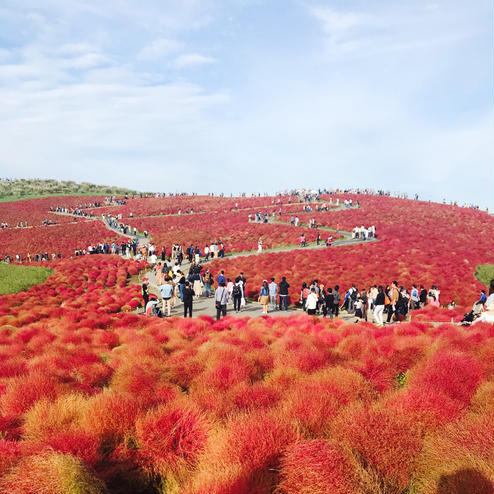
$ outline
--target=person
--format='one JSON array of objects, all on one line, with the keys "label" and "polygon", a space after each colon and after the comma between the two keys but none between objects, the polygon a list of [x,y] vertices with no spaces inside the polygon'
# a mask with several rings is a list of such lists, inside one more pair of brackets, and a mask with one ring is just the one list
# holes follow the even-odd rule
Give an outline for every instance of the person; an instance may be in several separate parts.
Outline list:
[{"label": "person", "polygon": [[427,291],[423,285],[420,285],[419,305],[419,308],[425,306],[427,302]]},{"label": "person", "polygon": [[262,251],[262,237],[259,237],[258,242],[258,253],[261,253]]},{"label": "person", "polygon": [[226,278],[224,274],[224,270],[221,270],[220,274],[217,277],[217,282],[220,287],[221,283],[224,283],[225,287],[226,285]]},{"label": "person", "polygon": [[185,286],[183,290],[184,315],[184,318],[186,318],[188,313],[190,318],[191,316],[192,318],[193,298],[196,292],[191,287],[190,282],[186,281]]},{"label": "person", "polygon": [[334,312],[334,297],[333,290],[330,286],[325,294],[325,302],[323,310],[323,316],[326,317],[329,313],[329,316],[332,320]]},{"label": "person", "polygon": [[306,282],[303,282],[300,294],[300,302],[302,303],[302,307],[303,311],[306,311],[306,301],[309,294],[309,290]]},{"label": "person", "polygon": [[268,312],[268,306],[270,298],[269,295],[269,288],[267,280],[263,280],[263,283],[260,290],[258,300],[259,302],[262,306],[263,310],[263,314],[267,314]]},{"label": "person", "polygon": [[148,278],[143,278],[142,289],[142,295],[144,303],[144,304],[145,309],[149,301],[149,287]]},{"label": "person", "polygon": [[242,282],[243,291],[244,293],[244,298],[246,295],[246,281],[247,281],[244,275],[244,272],[240,272],[240,274],[239,276]]},{"label": "person", "polygon": [[202,286],[203,284],[201,275],[200,270],[203,267],[199,266],[196,266],[196,268],[195,272],[193,276],[193,290],[195,293],[196,298],[199,298],[202,294]]},{"label": "person", "polygon": [[351,313],[355,311],[355,304],[359,296],[359,294],[358,290],[355,285],[356,284],[352,284],[352,286],[349,290],[347,294],[348,295],[347,299],[348,303],[347,310],[350,314]]},{"label": "person", "polygon": [[283,276],[281,281],[279,285],[279,310],[285,310],[285,312],[288,308],[288,289],[290,286],[286,280],[286,277]]},{"label": "person", "polygon": [[163,313],[166,310],[168,318],[171,314],[171,299],[174,291],[174,287],[170,280],[169,276],[166,276],[163,285],[160,286],[160,290],[162,297],[162,303]]},{"label": "person", "polygon": [[208,268],[206,271],[204,278],[205,295],[208,299],[211,295],[212,293],[212,286],[214,282],[212,275]]},{"label": "person", "polygon": [[368,295],[366,289],[364,288],[361,293],[362,307],[362,320],[363,318],[366,322],[367,321],[368,303]]},{"label": "person", "polygon": [[356,322],[359,322],[363,317],[363,301],[361,297],[359,297],[355,302],[354,309],[355,307],[355,312]]},{"label": "person", "polygon": [[233,296],[232,294],[234,283],[230,278],[227,278],[227,281],[226,288],[228,292],[229,296],[229,302],[233,302]]},{"label": "person", "polygon": [[217,314],[216,315],[216,319],[219,320],[222,316],[226,316],[228,299],[228,292],[226,288],[226,284],[225,281],[221,281],[218,288],[215,292],[214,296]]},{"label": "person", "polygon": [[333,309],[334,307],[333,313],[335,317],[338,317],[339,313],[339,306],[341,299],[341,295],[339,291],[339,285],[335,285],[334,290],[333,299],[334,297],[334,302]]},{"label": "person", "polygon": [[318,300],[318,296],[317,298],[315,287],[312,287],[308,296],[307,297],[306,303],[307,313],[310,315],[316,315],[317,306]]},{"label": "person", "polygon": [[305,247],[306,245],[306,241],[305,234],[302,234],[300,238],[300,243],[301,247]]},{"label": "person", "polygon": [[242,292],[242,283],[240,277],[237,277],[234,284],[232,288],[232,300],[233,298],[234,309],[236,313],[240,312],[241,308]]},{"label": "person", "polygon": [[410,310],[414,310],[419,308],[420,302],[420,296],[419,291],[417,288],[416,284],[413,284],[412,287],[410,298]]},{"label": "person", "polygon": [[147,304],[146,303],[145,312],[146,316],[152,316],[153,314],[157,315],[161,314],[157,306],[158,305],[158,301],[154,298],[149,300]]},{"label": "person", "polygon": [[389,296],[390,304],[389,302],[390,308],[388,309],[387,322],[388,323],[390,323],[393,316],[396,312],[397,307],[396,306],[397,303],[399,298],[399,295],[398,282],[393,280],[391,288],[388,293],[388,298]]},{"label": "person", "polygon": [[379,327],[384,325],[383,318],[383,313],[385,305],[385,296],[384,291],[382,286],[378,286],[378,292],[375,299],[374,306],[374,312],[373,312],[376,323]]},{"label": "person", "polygon": [[274,310],[278,310],[277,301],[278,286],[275,282],[275,278],[273,276],[271,279],[271,283],[269,283],[269,293],[271,309]]},{"label": "person", "polygon": [[472,323],[475,324],[481,322],[494,323],[494,283],[492,279],[489,288],[489,295],[485,301],[485,306],[486,310],[480,314],[480,316]]},{"label": "person", "polygon": [[319,232],[317,233],[316,242],[317,246],[321,245],[320,244],[320,234]]}]

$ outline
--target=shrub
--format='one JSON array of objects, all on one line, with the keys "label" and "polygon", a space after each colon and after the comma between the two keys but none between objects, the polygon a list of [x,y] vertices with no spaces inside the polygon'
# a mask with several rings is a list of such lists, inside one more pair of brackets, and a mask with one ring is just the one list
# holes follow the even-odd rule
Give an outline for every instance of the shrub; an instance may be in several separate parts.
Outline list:
[{"label": "shrub", "polygon": [[169,472],[181,479],[194,465],[199,455],[205,448],[207,436],[210,425],[200,411],[183,401],[176,401],[158,407],[150,411],[144,416],[138,419],[136,423],[136,436],[139,448],[139,455],[142,459],[145,466],[165,477]]},{"label": "shrub", "polygon": [[90,473],[79,459],[65,454],[52,452],[39,455],[31,456],[24,458],[6,475],[0,480],[0,491],[11,494],[89,494],[104,494],[106,490],[104,484]]},{"label": "shrub", "polygon": [[307,441],[300,441],[288,446],[281,459],[280,474],[280,480],[277,490],[280,494],[351,494],[357,492],[354,485],[355,473],[349,457],[339,448],[322,439],[316,439]]}]

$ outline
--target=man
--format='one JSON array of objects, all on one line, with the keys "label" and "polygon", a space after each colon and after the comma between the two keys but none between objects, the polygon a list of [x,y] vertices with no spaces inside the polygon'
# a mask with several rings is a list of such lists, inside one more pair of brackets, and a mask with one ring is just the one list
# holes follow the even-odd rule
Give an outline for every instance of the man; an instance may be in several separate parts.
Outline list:
[{"label": "man", "polygon": [[323,309],[323,316],[326,317],[328,313],[330,315],[329,316],[332,320],[334,312],[334,296],[333,291],[331,287],[329,287],[326,293],[325,298],[325,303]]},{"label": "man", "polygon": [[215,293],[215,303],[217,312],[216,319],[219,320],[222,316],[226,316],[226,312],[228,300],[229,295],[227,290],[225,281],[222,281],[219,286]]},{"label": "man", "polygon": [[290,286],[286,280],[286,277],[283,276],[281,281],[279,285],[279,310],[284,310],[286,311],[288,307],[288,289]]},{"label": "man", "polygon": [[333,297],[334,303],[334,308],[333,313],[335,317],[338,317],[339,313],[339,306],[341,299],[341,295],[339,291],[339,285],[336,285],[334,289]]},{"label": "man", "polygon": [[424,307],[426,305],[427,299],[427,291],[423,285],[420,285],[420,296],[419,294],[420,307]]},{"label": "man", "polygon": [[268,285],[270,301],[270,305],[272,310],[278,310],[277,304],[277,300],[278,286],[275,282],[275,278],[272,277],[271,280],[270,284]]},{"label": "man", "polygon": [[315,291],[315,287],[312,287],[306,301],[307,313],[310,315],[316,315],[316,312],[317,308],[318,298]]},{"label": "man", "polygon": [[171,300],[173,293],[174,287],[170,280],[169,276],[166,276],[163,285],[160,286],[160,290],[162,297],[162,302],[163,314],[166,311],[168,318],[171,314]]},{"label": "man", "polygon": [[224,270],[221,270],[220,274],[217,277],[217,282],[219,286],[220,286],[222,282],[226,287],[226,279],[224,275]]},{"label": "man", "polygon": [[184,315],[184,319],[185,318],[187,317],[187,313],[189,313],[189,317],[192,317],[193,298],[195,294],[194,290],[191,287],[189,282],[188,281],[185,283],[185,287],[183,290]]}]

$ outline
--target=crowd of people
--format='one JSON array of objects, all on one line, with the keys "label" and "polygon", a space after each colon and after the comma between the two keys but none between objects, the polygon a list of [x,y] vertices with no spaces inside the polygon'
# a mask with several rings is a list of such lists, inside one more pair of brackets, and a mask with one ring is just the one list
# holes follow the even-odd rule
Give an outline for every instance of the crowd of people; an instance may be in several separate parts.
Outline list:
[{"label": "crowd of people", "polygon": [[28,252],[24,258],[20,254],[16,254],[12,259],[8,254],[3,255],[3,260],[7,265],[11,262],[21,263],[28,262],[28,263],[33,262],[38,262],[54,260],[63,258],[61,252],[57,253],[53,252],[50,254],[46,252],[42,253],[37,253],[32,255]]},{"label": "crowd of people", "polygon": [[338,285],[327,288],[316,279],[309,284],[303,283],[300,293],[300,302],[304,310],[311,314],[320,314],[324,316],[335,317],[342,311],[355,316],[357,321],[362,320],[373,322],[380,326],[393,321],[398,322],[405,320],[410,311],[419,309],[429,304],[433,306],[440,307],[439,299],[440,291],[437,286],[432,286],[427,291],[423,285],[418,286],[414,283],[410,289],[398,285],[398,281],[394,281],[389,285],[374,285],[368,289],[364,288],[360,290],[353,284],[343,295]]},{"label": "crowd of people", "polygon": [[352,229],[351,234],[352,239],[360,239],[365,240],[373,238],[377,238],[376,233],[376,228],[373,224],[367,228],[363,225],[359,227],[357,226]]}]

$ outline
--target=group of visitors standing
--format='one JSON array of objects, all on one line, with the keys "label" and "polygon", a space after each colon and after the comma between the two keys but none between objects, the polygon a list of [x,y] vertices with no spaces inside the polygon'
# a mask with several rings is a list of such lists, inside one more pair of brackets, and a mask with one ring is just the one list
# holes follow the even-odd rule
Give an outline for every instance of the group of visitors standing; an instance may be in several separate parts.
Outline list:
[{"label": "group of visitors standing", "polygon": [[418,309],[428,304],[436,307],[440,306],[439,298],[440,292],[439,288],[434,285],[428,290],[421,284],[419,288],[414,283],[409,291],[403,286],[399,286],[397,281],[393,281],[390,285],[374,285],[370,288],[360,290],[353,284],[346,292],[340,307],[342,297],[337,284],[334,288],[327,288],[316,279],[309,284],[303,283],[300,294],[300,302],[304,310],[311,314],[320,314],[331,317],[338,316],[340,310],[344,310],[348,314],[354,314],[356,319],[374,322],[380,326],[384,325],[384,314],[386,314],[386,323],[404,321],[411,310]]}]

